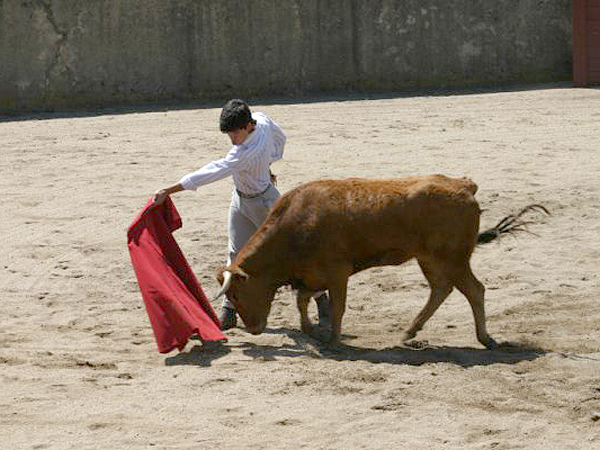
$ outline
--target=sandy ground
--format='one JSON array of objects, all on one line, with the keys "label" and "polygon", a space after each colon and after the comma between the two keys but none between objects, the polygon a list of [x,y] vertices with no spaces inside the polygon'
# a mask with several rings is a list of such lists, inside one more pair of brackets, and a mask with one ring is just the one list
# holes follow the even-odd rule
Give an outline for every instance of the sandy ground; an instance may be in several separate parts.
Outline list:
[{"label": "sandy ground", "polygon": [[[289,138],[284,159],[274,165],[282,192],[312,179],[356,177],[387,178],[436,172],[454,176],[470,176],[479,186],[477,197],[483,209],[482,229],[531,202],[543,203],[552,213],[525,233],[477,248],[472,260],[474,271],[487,288],[488,331],[499,341],[515,343],[512,348],[488,351],[476,341],[469,304],[455,291],[417,337],[419,345],[403,346],[400,335],[425,302],[429,288],[415,263],[369,270],[351,277],[342,346],[337,352],[300,333],[293,292],[284,288],[278,293],[266,333],[255,337],[238,328],[228,332],[228,344],[204,347],[192,340],[183,351],[159,355],[126,250],[126,228],[153,192],[226,152],[229,142],[217,129],[219,107],[19,120],[0,121],[0,141],[2,209],[0,266],[2,301],[0,336],[0,447],[4,449],[409,449],[600,449],[600,278],[598,274],[600,222],[600,91],[550,86],[539,89],[493,93],[253,104],[253,109],[267,113],[284,128]],[[209,296],[218,289],[213,272],[226,261],[226,222],[232,183],[230,179],[173,197],[185,225],[174,234]]]}]

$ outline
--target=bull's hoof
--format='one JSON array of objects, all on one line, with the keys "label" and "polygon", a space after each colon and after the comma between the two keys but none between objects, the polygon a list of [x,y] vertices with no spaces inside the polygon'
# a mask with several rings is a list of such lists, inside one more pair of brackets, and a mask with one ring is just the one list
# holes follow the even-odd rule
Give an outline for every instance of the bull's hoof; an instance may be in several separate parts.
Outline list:
[{"label": "bull's hoof", "polygon": [[417,334],[417,333],[415,330],[414,332],[410,331],[407,331],[403,334],[402,341],[405,343],[415,338]]},{"label": "bull's hoof", "polygon": [[479,340],[480,343],[485,346],[488,350],[492,350],[500,348],[499,347],[499,345],[495,340],[488,336],[488,337],[480,339]]},{"label": "bull's hoof", "polygon": [[429,348],[429,343],[426,341],[418,341],[412,340],[410,341],[404,341],[404,345],[409,348],[417,350],[423,350],[427,348]]}]

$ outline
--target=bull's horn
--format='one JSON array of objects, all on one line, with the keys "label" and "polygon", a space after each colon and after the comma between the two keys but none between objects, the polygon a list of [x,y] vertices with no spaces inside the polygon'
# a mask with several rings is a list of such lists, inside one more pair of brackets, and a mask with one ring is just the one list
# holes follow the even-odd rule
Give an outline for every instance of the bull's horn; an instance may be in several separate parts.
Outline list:
[{"label": "bull's horn", "polygon": [[217,300],[220,297],[228,291],[231,285],[233,274],[228,270],[224,270],[223,272],[224,280],[223,284],[217,294],[213,297],[213,301]]}]

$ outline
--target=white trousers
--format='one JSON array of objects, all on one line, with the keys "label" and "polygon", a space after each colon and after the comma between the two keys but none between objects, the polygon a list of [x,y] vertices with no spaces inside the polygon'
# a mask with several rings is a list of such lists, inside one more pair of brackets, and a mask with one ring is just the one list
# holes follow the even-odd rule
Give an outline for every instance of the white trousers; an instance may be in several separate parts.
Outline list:
[{"label": "white trousers", "polygon": [[[271,185],[271,187],[261,196],[249,199],[240,197],[236,191],[233,192],[229,212],[229,252],[227,266],[232,262],[251,236],[255,232],[265,219],[272,204],[280,197],[280,193],[275,186]],[[230,301],[225,297],[223,303],[223,307],[234,308]]]}]

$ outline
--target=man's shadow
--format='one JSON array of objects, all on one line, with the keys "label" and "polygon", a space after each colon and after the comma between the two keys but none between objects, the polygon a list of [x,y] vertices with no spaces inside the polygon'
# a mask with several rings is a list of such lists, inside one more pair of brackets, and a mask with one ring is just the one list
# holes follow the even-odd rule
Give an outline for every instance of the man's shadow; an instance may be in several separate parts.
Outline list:
[{"label": "man's shadow", "polygon": [[[263,361],[273,361],[286,358],[307,357],[340,361],[367,361],[375,364],[380,363],[417,366],[425,364],[450,363],[464,368],[497,364],[516,364],[522,361],[532,361],[546,354],[547,350],[528,345],[516,343],[502,343],[498,348],[491,350],[483,348],[448,346],[434,346],[418,341],[400,346],[381,348],[360,347],[344,343],[334,347],[304,334],[300,330],[284,327],[280,328],[267,328],[266,333],[286,335],[293,343],[275,346],[265,345],[258,345],[252,342],[240,342],[235,345],[243,349],[243,353],[251,358]],[[232,348],[227,344],[206,344],[202,346],[194,346],[190,351],[181,353],[165,360],[165,365],[196,365],[202,367],[210,367],[212,362],[230,353]],[[346,342],[357,337],[344,334],[342,340]]]}]

